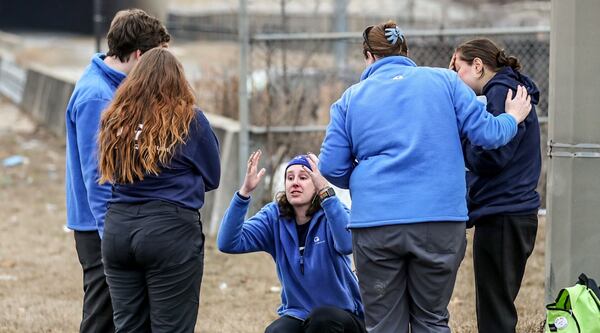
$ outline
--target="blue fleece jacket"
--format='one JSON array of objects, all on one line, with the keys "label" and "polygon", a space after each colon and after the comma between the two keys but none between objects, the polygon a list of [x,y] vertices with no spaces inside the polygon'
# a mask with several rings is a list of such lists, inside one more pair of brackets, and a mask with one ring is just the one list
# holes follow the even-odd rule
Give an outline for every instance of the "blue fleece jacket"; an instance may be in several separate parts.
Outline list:
[{"label": "blue fleece jacket", "polygon": [[284,218],[280,215],[278,205],[274,202],[266,205],[255,215],[246,221],[244,219],[251,199],[246,200],[235,194],[223,218],[218,235],[217,243],[220,250],[227,253],[244,253],[262,251],[269,253],[275,261],[277,274],[282,286],[281,299],[282,303],[277,312],[281,316],[286,315],[304,320],[313,309],[320,306],[332,306],[349,311],[363,318],[363,311],[356,277],[352,271],[349,256],[352,250],[351,233],[346,227],[349,221],[349,211],[335,196],[325,199],[320,210],[312,216],[308,232],[303,257],[300,253],[295,220]]},{"label": "blue fleece jacket", "polygon": [[347,89],[339,100],[332,105],[329,125],[321,148],[319,169],[324,176],[332,183],[341,188],[349,188],[352,196],[351,228],[372,227],[397,224],[438,221],[467,221],[465,169],[461,145],[461,134],[466,135],[473,143],[490,148],[496,148],[510,141],[517,131],[517,124],[512,116],[505,114],[495,117],[485,111],[485,106],[477,100],[473,91],[460,80],[454,71],[438,68],[417,67],[408,57],[393,56],[378,60],[364,71],[360,82]]},{"label": "blue fleece jacket", "polygon": [[97,182],[99,176],[97,166],[97,134],[102,112],[108,105],[112,99],[115,91],[125,77],[124,73],[112,69],[103,62],[105,55],[97,54],[92,57],[91,63],[85,70],[75,87],[67,107],[65,119],[66,125],[66,191],[67,227],[73,230],[84,231],[98,230],[101,236],[104,228],[104,218],[107,207],[107,202],[111,196],[111,186],[107,184],[101,186]]},{"label": "blue fleece jacket", "polygon": [[168,166],[162,166],[159,175],[145,174],[143,181],[137,181],[131,184],[113,184],[113,195],[109,202],[130,203],[143,203],[155,200],[160,200],[172,203],[185,208],[200,209],[204,203],[205,192],[213,190],[218,187],[220,179],[220,167],[219,148],[217,138],[204,114],[196,108],[196,115],[190,125],[189,133],[185,140],[185,144],[178,146]]},{"label": "blue fleece jacket", "polygon": [[[525,214],[536,214],[540,204],[540,197],[536,190],[541,170],[541,159],[540,130],[534,106],[525,121],[519,124],[516,136],[506,145],[494,150],[486,150],[470,142],[467,138],[463,139],[463,149],[467,168],[471,171],[467,172],[468,193],[468,203],[470,222],[475,223],[479,217],[500,214],[516,215]],[[537,105],[539,98],[539,91],[534,82],[524,75],[508,67],[504,67],[482,88],[487,100],[487,111],[494,115],[499,115],[505,113],[505,98],[509,89],[516,91],[518,84],[526,87],[531,98],[532,104]]]}]

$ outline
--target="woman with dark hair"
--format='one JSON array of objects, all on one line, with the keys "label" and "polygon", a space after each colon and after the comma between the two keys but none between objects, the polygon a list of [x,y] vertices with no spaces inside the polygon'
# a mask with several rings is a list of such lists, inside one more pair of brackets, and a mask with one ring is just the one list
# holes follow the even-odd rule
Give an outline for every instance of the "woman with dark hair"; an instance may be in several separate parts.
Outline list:
[{"label": "woman with dark hair", "polygon": [[100,183],[112,183],[112,197],[109,202],[102,248],[102,255],[114,311],[114,320],[117,332],[193,332],[198,312],[199,294],[203,270],[204,238],[198,210],[203,206],[205,193],[218,187],[220,176],[220,165],[217,139],[203,113],[196,107],[193,91],[185,78],[182,66],[166,48],[155,48],[145,53],[116,92],[114,100],[102,116],[99,138],[99,163]]},{"label": "woman with dark hair", "polygon": [[[534,248],[538,222],[537,214],[540,204],[540,197],[536,190],[541,171],[541,157],[540,130],[534,106],[534,110],[518,127],[517,135],[507,144],[494,150],[486,150],[473,143],[467,138],[463,139],[463,151],[467,168],[469,225],[475,227],[473,247],[473,257],[476,292],[476,304],[479,333],[490,333],[499,332],[506,333],[515,332],[518,318],[514,303],[520,288],[527,260]],[[516,56],[508,56],[492,40],[482,38],[468,41],[459,46],[453,56],[450,67],[457,72],[460,78],[478,95],[485,95],[487,102],[487,111],[495,116],[505,113],[504,98],[509,90],[514,90],[519,85],[525,86],[534,105],[538,103],[539,92],[534,82],[520,72],[521,66]]]},{"label": "woman with dark hair", "polygon": [[255,215],[244,221],[250,202],[250,195],[265,174],[265,169],[257,170],[261,154],[260,150],[250,155],[243,185],[235,194],[221,224],[217,241],[219,249],[226,253],[245,253],[261,251],[269,253],[275,261],[278,277],[282,286],[281,305],[278,310],[280,317],[266,328],[265,333],[300,333],[304,332],[325,333],[364,333],[363,314],[356,277],[352,271],[349,256],[351,252],[351,237],[347,227],[349,220],[349,211],[340,201],[316,167],[318,160],[314,154],[297,156],[289,162],[285,171],[285,192],[278,194],[276,201],[266,205]]},{"label": "woman with dark hair", "polygon": [[409,58],[407,39],[396,23],[390,21],[364,29],[363,51],[366,67],[360,82],[350,87],[331,108],[331,119],[321,149],[319,168],[324,177],[338,187],[349,188],[352,194],[352,210],[350,226],[352,232],[353,250],[364,308],[367,332],[449,333],[447,304],[452,294],[458,268],[463,258],[466,246],[465,229],[467,219],[465,171],[460,136],[466,136],[475,144],[494,149],[509,142],[517,132],[517,124],[525,118],[531,108],[525,89],[518,87],[515,99],[506,94],[506,113],[495,117],[486,111],[471,89],[462,82],[456,73],[448,69],[419,67]]}]

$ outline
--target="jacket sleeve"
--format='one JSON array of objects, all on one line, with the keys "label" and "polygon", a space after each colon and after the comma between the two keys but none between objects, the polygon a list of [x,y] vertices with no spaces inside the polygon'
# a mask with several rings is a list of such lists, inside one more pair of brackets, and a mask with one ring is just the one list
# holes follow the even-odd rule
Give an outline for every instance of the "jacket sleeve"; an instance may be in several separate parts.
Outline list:
[{"label": "jacket sleeve", "polygon": [[321,205],[325,213],[328,228],[331,233],[336,251],[343,255],[348,255],[352,253],[352,243],[351,232],[347,227],[350,221],[350,210],[341,202],[337,196],[326,198],[321,204]]},{"label": "jacket sleeve", "polygon": [[319,159],[319,169],[322,175],[331,183],[340,188],[349,189],[349,180],[355,165],[351,149],[351,141],[346,130],[346,115],[349,91],[347,91],[340,99],[332,105],[330,112],[330,120],[321,149]]},{"label": "jacket sleeve", "polygon": [[264,251],[274,255],[273,212],[269,205],[262,208],[256,215],[245,221],[244,218],[248,210],[250,199],[242,199],[236,191],[233,197],[232,201],[223,218],[220,226],[217,238],[217,243],[219,250],[225,253],[246,253],[251,252]]},{"label": "jacket sleeve", "polygon": [[[527,130],[525,121],[518,125],[517,134],[509,143],[499,148],[491,150],[485,150],[483,147],[474,145],[468,140],[463,140],[463,150],[466,164],[470,171],[480,175],[492,176],[497,174],[511,161],[521,142]],[[505,100],[508,88],[504,86],[499,86],[491,88],[486,97],[488,98],[487,111],[495,116],[504,114],[505,110]]]},{"label": "jacket sleeve", "polygon": [[459,129],[461,135],[466,136],[472,144],[483,147],[486,149],[494,149],[504,145],[510,141],[517,134],[517,124],[515,118],[505,113],[494,116],[486,111],[484,104],[478,101],[473,91],[459,79],[457,75],[453,73],[454,88],[453,101]]},{"label": "jacket sleeve", "polygon": [[107,209],[107,203],[110,199],[112,195],[112,186],[109,184],[98,185],[99,176],[98,163],[97,136],[102,112],[110,101],[103,99],[89,99],[78,104],[74,107],[75,111],[73,119],[75,123],[76,131],[77,150],[79,155],[83,178],[87,196],[87,200],[96,223],[100,236],[103,236],[104,224],[104,220]]},{"label": "jacket sleeve", "polygon": [[200,173],[203,179],[205,187],[205,191],[210,191],[218,188],[220,182],[221,170],[219,148],[219,143],[217,138],[207,119],[203,113],[198,110],[196,120],[198,127],[196,130],[197,135],[195,145],[195,153],[191,161],[196,171]]}]

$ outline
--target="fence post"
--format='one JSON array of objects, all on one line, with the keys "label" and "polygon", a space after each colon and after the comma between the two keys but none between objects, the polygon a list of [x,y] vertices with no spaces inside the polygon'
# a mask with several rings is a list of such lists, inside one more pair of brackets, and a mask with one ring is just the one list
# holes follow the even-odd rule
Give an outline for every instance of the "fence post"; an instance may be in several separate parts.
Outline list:
[{"label": "fence post", "polygon": [[[335,0],[334,17],[334,32],[347,32],[347,12],[348,0]],[[336,63],[337,69],[340,73],[346,70],[347,64],[347,51],[346,42],[344,39],[340,39],[335,42],[335,49]]]},{"label": "fence post", "polygon": [[239,11],[238,15],[239,25],[238,31],[240,48],[239,71],[238,97],[239,99],[239,119],[240,123],[239,142],[239,181],[243,180],[245,176],[246,168],[244,161],[246,161],[249,155],[249,135],[248,131],[249,121],[249,101],[247,88],[249,41],[249,33],[247,9],[247,0],[239,0]]}]

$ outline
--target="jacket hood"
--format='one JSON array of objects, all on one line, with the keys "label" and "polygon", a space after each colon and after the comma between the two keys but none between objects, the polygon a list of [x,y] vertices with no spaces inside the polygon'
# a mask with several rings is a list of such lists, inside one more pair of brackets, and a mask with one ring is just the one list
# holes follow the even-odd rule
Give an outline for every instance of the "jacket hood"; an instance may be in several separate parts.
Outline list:
[{"label": "jacket hood", "polygon": [[532,104],[537,105],[540,97],[540,93],[534,81],[525,75],[518,71],[514,70],[510,67],[505,67],[496,73],[496,75],[483,87],[483,94],[486,94],[489,89],[493,86],[498,84],[503,85],[515,91],[516,91],[518,85],[522,85],[526,87],[528,93],[531,97]]}]

